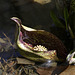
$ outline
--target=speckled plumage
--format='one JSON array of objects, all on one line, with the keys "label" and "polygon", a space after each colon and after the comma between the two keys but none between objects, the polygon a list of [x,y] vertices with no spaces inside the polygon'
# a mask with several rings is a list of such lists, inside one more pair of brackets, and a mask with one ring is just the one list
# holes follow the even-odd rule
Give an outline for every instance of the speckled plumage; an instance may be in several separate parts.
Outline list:
[{"label": "speckled plumage", "polygon": [[[17,43],[17,44],[21,50],[19,50],[22,55],[32,60],[37,60],[35,61],[39,60],[38,61],[43,59],[41,58],[50,59],[51,55],[52,56],[51,54],[52,50],[56,50],[56,53],[54,57],[53,55],[53,60],[55,58],[56,60],[58,56],[58,58],[61,62],[62,61],[66,60],[67,52],[67,51],[64,45],[60,39],[51,33],[43,30],[38,30],[27,27],[26,26],[24,27],[21,23],[20,19],[13,17],[15,18],[11,18],[19,25],[17,25],[19,29],[17,30],[19,30],[17,36],[18,36],[17,41],[19,42],[20,41],[21,42],[21,46],[20,43]],[[38,46],[36,45],[40,46],[38,45],[44,46],[40,48],[44,48],[43,47],[47,49],[45,52],[43,50],[41,54],[41,52],[38,52],[34,50],[34,47]],[[22,48],[22,44],[23,46],[24,48]],[[37,48],[40,49],[39,47]],[[20,38],[21,40],[19,40]],[[40,51],[42,50],[38,50]],[[25,44],[25,47],[24,46]],[[57,53],[57,56],[56,55]]]}]

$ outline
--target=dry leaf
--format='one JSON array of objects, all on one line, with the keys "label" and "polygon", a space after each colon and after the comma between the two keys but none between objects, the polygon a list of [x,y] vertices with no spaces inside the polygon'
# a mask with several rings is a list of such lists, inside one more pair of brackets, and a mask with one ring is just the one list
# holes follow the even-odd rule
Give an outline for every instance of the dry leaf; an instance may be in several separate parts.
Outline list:
[{"label": "dry leaf", "polygon": [[55,68],[55,67],[46,68],[42,67],[38,68],[36,68],[37,72],[41,75],[51,75],[53,71]]},{"label": "dry leaf", "polygon": [[27,64],[34,65],[35,63],[35,62],[22,58],[16,58],[19,65],[20,64]]},{"label": "dry leaf", "polygon": [[0,39],[0,43],[6,43],[6,41],[4,41],[1,37]]},{"label": "dry leaf", "polygon": [[67,69],[63,72],[59,75],[75,75],[75,66],[69,65]]}]

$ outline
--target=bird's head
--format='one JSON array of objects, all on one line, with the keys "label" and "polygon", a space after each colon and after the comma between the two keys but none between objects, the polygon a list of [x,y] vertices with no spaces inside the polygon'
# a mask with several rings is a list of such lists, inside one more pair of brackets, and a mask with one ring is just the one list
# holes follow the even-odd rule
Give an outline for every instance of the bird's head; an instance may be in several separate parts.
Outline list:
[{"label": "bird's head", "polygon": [[21,20],[20,19],[16,17],[12,17],[11,20],[15,21],[19,26],[22,24]]}]

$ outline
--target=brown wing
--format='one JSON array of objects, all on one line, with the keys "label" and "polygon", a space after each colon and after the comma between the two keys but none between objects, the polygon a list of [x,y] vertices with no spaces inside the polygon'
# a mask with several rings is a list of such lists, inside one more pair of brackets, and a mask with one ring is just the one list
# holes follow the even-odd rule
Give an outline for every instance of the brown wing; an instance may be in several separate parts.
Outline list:
[{"label": "brown wing", "polygon": [[23,34],[23,41],[27,42],[28,43],[34,45],[32,46],[40,45],[44,46],[49,50],[56,50],[57,51],[57,55],[59,59],[64,59],[65,60],[67,55],[67,51],[64,45],[61,41],[61,40],[56,37],[56,36],[51,33],[44,31],[36,30],[38,31],[28,31],[22,30]]}]

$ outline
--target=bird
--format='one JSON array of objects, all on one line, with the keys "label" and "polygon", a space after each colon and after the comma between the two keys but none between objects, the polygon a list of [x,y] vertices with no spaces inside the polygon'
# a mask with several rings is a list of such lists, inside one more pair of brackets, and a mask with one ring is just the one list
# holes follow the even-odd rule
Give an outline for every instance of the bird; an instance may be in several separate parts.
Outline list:
[{"label": "bird", "polygon": [[57,61],[59,61],[64,62],[66,59],[68,52],[67,54],[67,49],[66,48],[62,42],[58,37],[51,33],[44,30],[39,30],[28,27],[22,24],[22,23],[20,19],[16,17],[13,17],[10,19],[16,22],[16,33],[15,31],[16,34],[15,41],[18,48],[18,50],[22,56],[23,56],[28,59],[38,62],[44,62],[48,60]]}]

